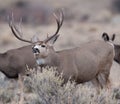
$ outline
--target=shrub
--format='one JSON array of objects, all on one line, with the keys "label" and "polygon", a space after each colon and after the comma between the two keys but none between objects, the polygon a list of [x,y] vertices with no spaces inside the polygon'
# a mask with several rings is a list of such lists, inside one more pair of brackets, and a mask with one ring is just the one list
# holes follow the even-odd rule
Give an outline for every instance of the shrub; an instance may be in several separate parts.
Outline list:
[{"label": "shrub", "polygon": [[[64,79],[63,81],[62,74],[58,74],[58,73],[56,70],[56,68],[51,68],[47,67],[42,69],[43,71],[41,72],[35,73],[30,74],[30,76],[26,76],[25,75],[23,85],[24,83],[24,95],[23,93],[24,100],[23,104],[120,104],[120,88],[113,88],[109,90],[104,90],[106,89],[101,90],[99,94],[97,93],[96,89],[92,87],[89,83],[85,84],[81,84],[75,85],[77,84],[73,81],[69,81],[65,84],[63,86]],[[20,91],[20,89],[19,88],[15,89],[11,89],[10,90],[9,85],[7,89],[0,89],[0,103],[2,102],[6,104],[13,103],[14,101],[14,104],[19,103],[20,95],[19,93],[17,96],[18,91]]]},{"label": "shrub", "polygon": [[13,91],[12,90],[4,89],[0,89],[0,102],[1,100],[4,104],[9,103],[12,101],[14,94],[13,96]]},{"label": "shrub", "polygon": [[97,93],[96,89],[91,87],[92,86],[87,86],[90,84],[84,85],[83,84],[75,85],[77,84],[73,81],[74,82],[68,81],[66,84],[62,85],[63,81],[62,74],[60,76],[55,69],[56,68],[52,68],[46,67],[48,68],[44,68],[42,73],[40,73],[34,74],[25,78],[25,82],[27,81],[27,83],[26,84],[30,86],[29,88],[31,88],[31,92],[35,94],[36,96],[36,98],[31,101],[35,102],[37,103],[28,103],[31,104],[66,104],[116,104],[120,101],[117,99],[116,98],[118,91],[115,92],[114,89],[113,89],[109,91],[105,90],[105,89],[100,91],[100,94]]}]

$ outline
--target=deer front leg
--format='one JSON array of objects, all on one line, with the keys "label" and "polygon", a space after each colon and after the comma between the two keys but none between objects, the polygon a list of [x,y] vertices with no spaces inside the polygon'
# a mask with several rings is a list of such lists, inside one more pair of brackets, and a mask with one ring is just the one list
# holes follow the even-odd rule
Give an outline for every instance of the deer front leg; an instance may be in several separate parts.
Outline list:
[{"label": "deer front leg", "polygon": [[97,94],[100,94],[101,90],[101,87],[97,78],[96,76],[92,81],[91,81],[94,86],[95,86]]},{"label": "deer front leg", "polygon": [[109,90],[111,88],[111,84],[109,79],[109,75],[107,75],[104,73],[100,73],[98,76],[98,80],[101,86],[101,88],[105,88]]}]

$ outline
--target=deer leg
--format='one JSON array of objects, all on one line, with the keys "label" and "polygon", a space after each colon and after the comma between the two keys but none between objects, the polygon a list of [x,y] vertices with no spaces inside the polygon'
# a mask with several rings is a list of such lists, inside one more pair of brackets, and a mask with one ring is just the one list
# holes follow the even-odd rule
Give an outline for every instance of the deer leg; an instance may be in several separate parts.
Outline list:
[{"label": "deer leg", "polygon": [[105,88],[109,89],[110,88],[110,84],[109,75],[108,75],[104,73],[100,73],[99,75],[98,73],[98,80],[101,86],[101,88]]},{"label": "deer leg", "polygon": [[106,76],[105,74],[106,84],[106,88],[109,89],[111,88],[111,84],[108,73]]},{"label": "deer leg", "polygon": [[106,83],[106,80],[103,74],[101,73],[99,73],[97,77],[98,79],[98,81],[101,87],[101,89],[103,89]]},{"label": "deer leg", "polygon": [[24,99],[23,90],[24,87],[23,82],[22,76],[23,75],[19,74],[19,79],[20,91],[20,99],[19,104],[23,104]]},{"label": "deer leg", "polygon": [[111,83],[109,78],[111,66],[112,66],[112,60],[110,65],[110,63],[106,65],[104,72],[103,72],[105,76],[106,82],[106,88],[109,89],[111,88]]},{"label": "deer leg", "polygon": [[92,84],[95,86],[97,94],[100,94],[101,88],[101,87],[97,78],[98,77],[94,78],[92,81]]}]

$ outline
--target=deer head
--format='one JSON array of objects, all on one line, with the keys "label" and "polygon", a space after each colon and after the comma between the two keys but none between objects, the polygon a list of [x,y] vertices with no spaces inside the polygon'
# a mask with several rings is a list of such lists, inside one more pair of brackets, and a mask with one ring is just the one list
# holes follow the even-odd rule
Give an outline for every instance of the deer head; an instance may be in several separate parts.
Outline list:
[{"label": "deer head", "polygon": [[57,18],[59,17],[55,14],[57,13],[53,13],[53,15],[56,21],[57,25],[57,29],[55,33],[51,36],[46,38],[45,40],[41,41],[39,39],[36,35],[32,37],[32,38],[31,40],[27,40],[20,37],[23,33],[19,31],[19,30],[16,26],[14,22],[14,19],[12,14],[12,18],[11,22],[9,19],[9,25],[15,37],[20,40],[31,44],[33,45],[32,49],[35,57],[36,59],[40,58],[44,58],[47,57],[47,56],[50,51],[54,51],[53,46],[53,45],[57,39],[58,39],[59,35],[58,33],[63,23],[64,18],[63,11],[61,10],[59,10],[59,16],[61,17]]}]

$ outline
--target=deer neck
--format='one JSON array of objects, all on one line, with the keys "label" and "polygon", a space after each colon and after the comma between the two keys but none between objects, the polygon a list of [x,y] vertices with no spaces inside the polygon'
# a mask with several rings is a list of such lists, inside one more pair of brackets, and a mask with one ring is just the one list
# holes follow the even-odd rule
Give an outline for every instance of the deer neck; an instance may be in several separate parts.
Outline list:
[{"label": "deer neck", "polygon": [[59,57],[57,53],[49,53],[47,57],[45,58],[40,58],[36,59],[37,64],[41,66],[45,65],[43,66],[45,66],[49,65],[47,66],[58,66],[59,62]]},{"label": "deer neck", "polygon": [[49,64],[47,65],[54,66],[59,66],[60,62],[60,59],[58,54],[56,53],[51,54],[53,53],[51,53],[49,57],[48,56],[46,60],[48,61],[45,61]]}]

